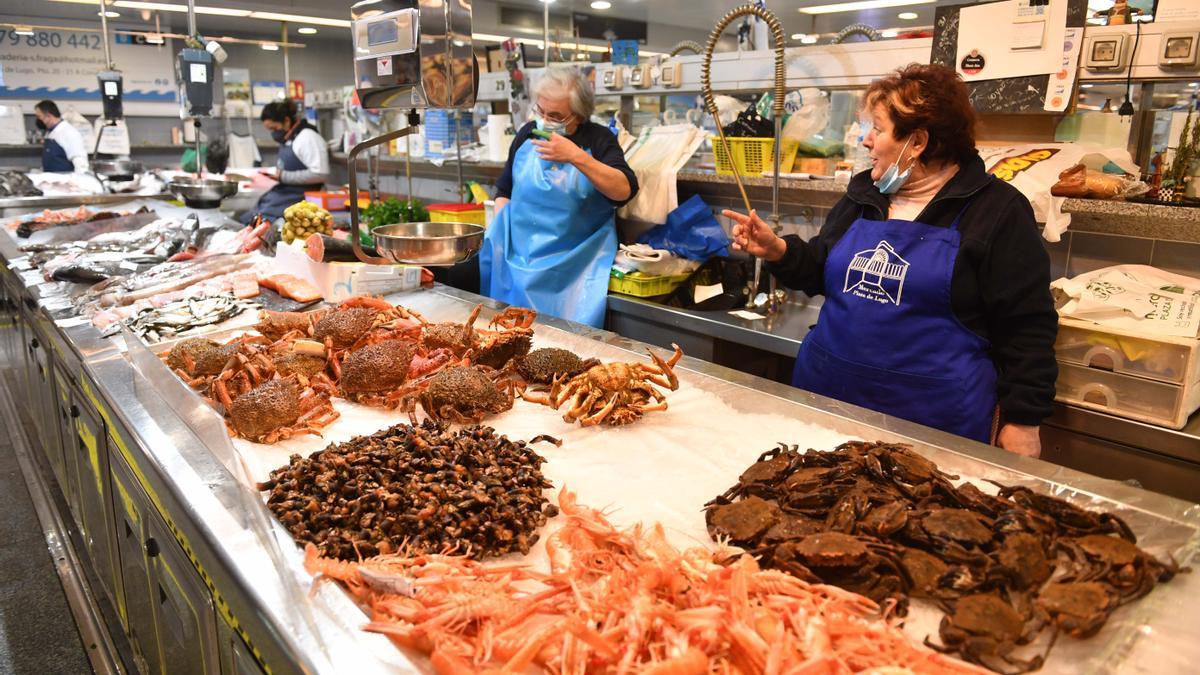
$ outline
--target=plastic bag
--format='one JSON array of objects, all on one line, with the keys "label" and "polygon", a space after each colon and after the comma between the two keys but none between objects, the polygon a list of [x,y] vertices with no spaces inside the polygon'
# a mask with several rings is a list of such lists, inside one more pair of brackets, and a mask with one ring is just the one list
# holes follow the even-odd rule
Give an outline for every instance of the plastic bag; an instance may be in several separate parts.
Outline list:
[{"label": "plastic bag", "polygon": [[644,233],[638,238],[638,243],[646,244],[655,249],[666,250],[679,257],[703,261],[715,256],[725,257],[729,255],[729,238],[712,213],[711,208],[696,194],[667,215],[667,222]]},{"label": "plastic bag", "polygon": [[1050,285],[1060,301],[1059,315],[1146,334],[1185,337],[1196,337],[1200,328],[1200,280],[1141,265],[1121,265],[1100,269],[1068,279],[1060,278]]}]

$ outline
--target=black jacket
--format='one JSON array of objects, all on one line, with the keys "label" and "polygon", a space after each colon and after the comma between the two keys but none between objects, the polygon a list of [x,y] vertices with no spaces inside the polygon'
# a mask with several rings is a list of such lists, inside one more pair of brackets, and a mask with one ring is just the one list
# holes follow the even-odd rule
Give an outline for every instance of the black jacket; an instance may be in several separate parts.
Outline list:
[{"label": "black jacket", "polygon": [[[1017,189],[986,173],[982,160],[976,156],[964,165],[926,207],[916,221],[948,228],[961,209],[969,202],[960,224],[963,239],[955,261],[951,285],[951,305],[961,323],[990,342],[990,352],[999,374],[998,391],[1002,421],[1035,426],[1051,414],[1057,370],[1053,347],[1057,331],[1057,316],[1049,288],[1050,278],[1049,261],[1029,202]],[[819,234],[807,242],[794,235],[784,237],[788,247],[784,259],[766,266],[783,285],[814,295],[824,293],[824,264],[831,249],[860,215],[871,220],[886,219],[889,200],[874,187],[868,170],[853,177],[846,195],[831,209]]]}]

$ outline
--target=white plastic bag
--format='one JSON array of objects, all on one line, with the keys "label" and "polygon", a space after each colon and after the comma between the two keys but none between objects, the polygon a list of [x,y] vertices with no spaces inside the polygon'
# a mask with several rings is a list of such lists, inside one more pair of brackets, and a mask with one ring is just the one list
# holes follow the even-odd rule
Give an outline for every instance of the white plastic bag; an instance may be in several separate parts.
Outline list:
[{"label": "white plastic bag", "polygon": [[1050,195],[1051,187],[1059,181],[1059,173],[1081,162],[1089,168],[1099,170],[1111,162],[1127,173],[1136,175],[1140,172],[1127,150],[1119,148],[1103,148],[1087,144],[1067,143],[1042,143],[1012,146],[980,147],[979,152],[987,170],[1002,180],[1011,184],[1024,194],[1033,207],[1036,219],[1045,224],[1043,235],[1047,241],[1057,242],[1070,223],[1070,215],[1061,212],[1063,198]]},{"label": "white plastic bag", "polygon": [[1174,274],[1152,267],[1140,265],[1120,265],[1101,269],[1069,279],[1062,278],[1052,282],[1051,287],[1069,299],[1059,310],[1060,315],[1145,334],[1194,338],[1200,334],[1200,279]]},{"label": "white plastic bag", "polygon": [[699,147],[705,138],[703,131],[689,124],[644,128],[633,147],[626,151],[626,160],[637,175],[639,191],[636,197],[619,211],[620,217],[656,224],[666,223],[667,214],[678,207],[677,174]]}]

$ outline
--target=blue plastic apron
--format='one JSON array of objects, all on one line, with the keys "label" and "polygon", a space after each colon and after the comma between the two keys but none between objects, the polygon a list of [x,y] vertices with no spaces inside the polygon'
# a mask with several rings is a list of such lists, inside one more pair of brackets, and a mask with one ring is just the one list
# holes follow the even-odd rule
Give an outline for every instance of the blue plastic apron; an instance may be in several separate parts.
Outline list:
[{"label": "blue plastic apron", "polygon": [[955,259],[960,245],[960,212],[949,229],[905,220],[872,221],[859,217],[831,251],[824,267],[825,298],[816,327],[803,341],[795,365],[792,384],[809,391],[984,442],[989,442],[996,400],[996,369],[988,354],[989,342],[960,323],[951,306],[950,291]]},{"label": "blue plastic apron", "polygon": [[480,254],[480,278],[482,294],[513,305],[531,307],[539,312],[597,327],[603,327],[610,270],[618,248],[613,206],[574,165],[543,161],[532,142],[527,142],[518,149],[513,164],[513,190],[511,200],[488,228]]},{"label": "blue plastic apron", "polygon": [[46,172],[74,172],[74,166],[59,143],[52,139],[46,138],[43,143],[42,166],[42,170]]},{"label": "blue plastic apron", "polygon": [[[304,193],[308,191],[321,190],[323,184],[297,185],[286,185],[282,183],[277,183],[261,197],[255,209],[243,215],[243,221],[250,222],[256,213],[271,219],[281,218],[285,209],[290,206],[305,199]],[[305,170],[309,168],[294,154],[291,143],[280,146],[277,165],[281,171],[294,171]]]}]

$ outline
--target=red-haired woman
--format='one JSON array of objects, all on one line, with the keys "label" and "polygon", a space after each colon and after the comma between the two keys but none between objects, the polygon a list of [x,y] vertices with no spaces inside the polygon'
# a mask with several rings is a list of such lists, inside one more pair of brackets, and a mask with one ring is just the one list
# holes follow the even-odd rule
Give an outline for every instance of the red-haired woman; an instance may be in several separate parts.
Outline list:
[{"label": "red-haired woman", "polygon": [[964,82],[949,68],[914,64],[873,83],[864,96],[864,113],[874,124],[863,142],[875,164],[851,180],[846,195],[830,211],[818,235],[807,242],[795,236],[778,237],[754,214],[724,213],[733,219],[735,247],[768,261],[767,268],[787,287],[826,296],[816,327],[803,339],[792,382],[803,389],[1033,456],[1040,454],[1039,425],[1051,412],[1057,370],[1053,349],[1058,322],[1049,289],[1049,264],[1029,202],[1014,188],[988,174],[975,149],[975,117]]}]

